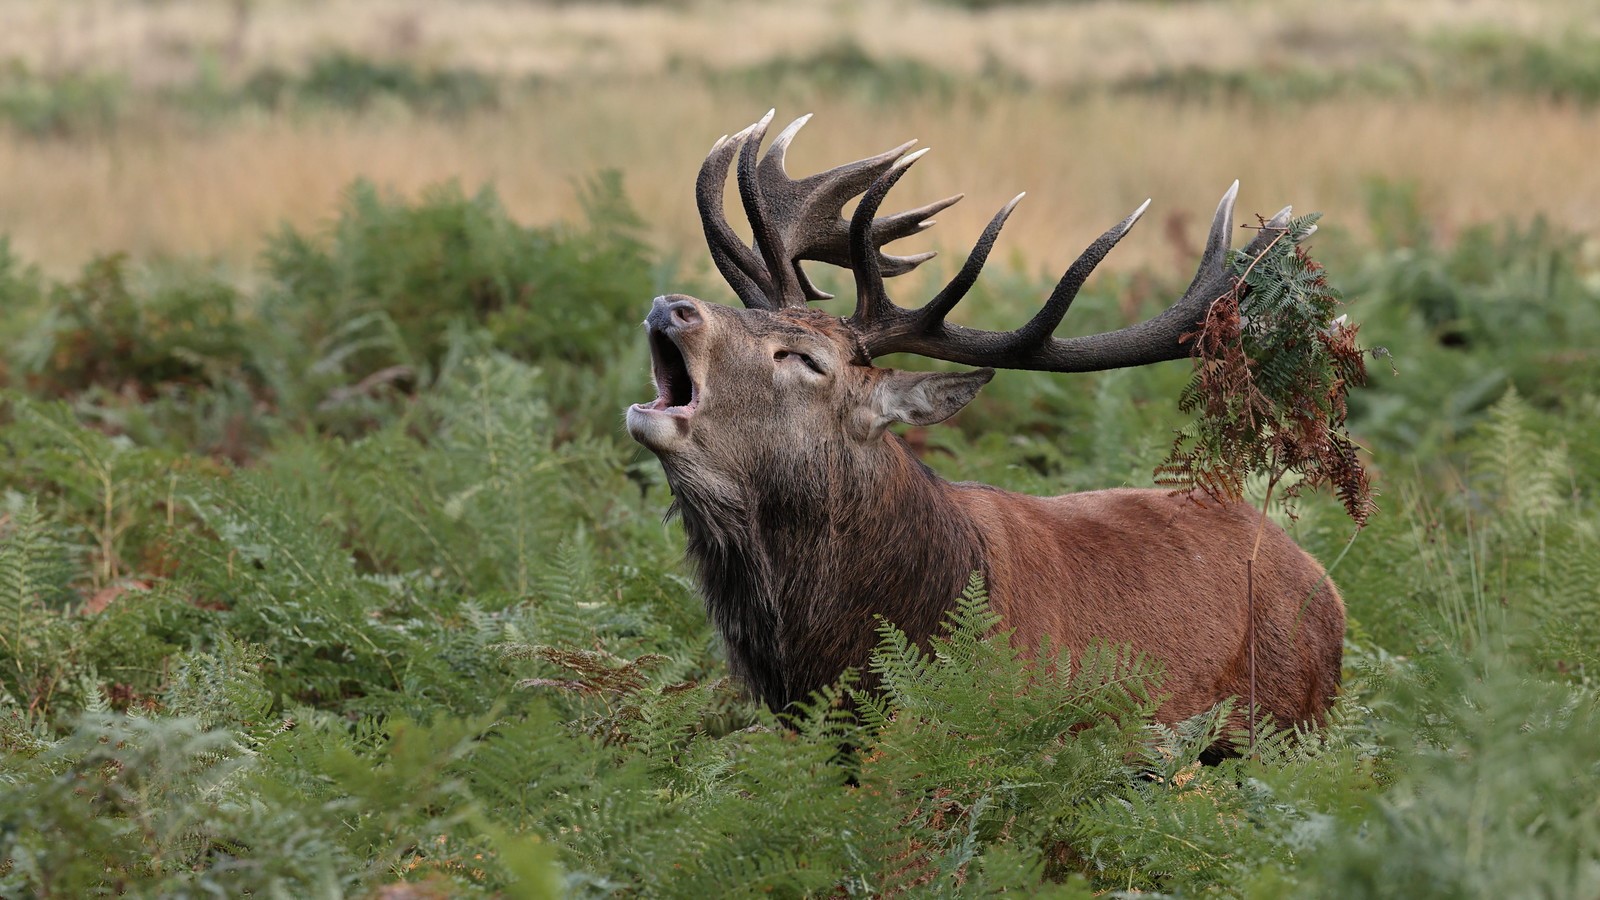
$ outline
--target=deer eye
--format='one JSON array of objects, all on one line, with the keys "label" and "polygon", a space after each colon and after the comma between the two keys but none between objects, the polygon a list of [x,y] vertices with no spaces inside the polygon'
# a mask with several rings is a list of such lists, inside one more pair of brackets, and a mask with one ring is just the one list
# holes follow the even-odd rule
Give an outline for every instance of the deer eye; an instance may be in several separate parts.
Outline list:
[{"label": "deer eye", "polygon": [[773,359],[780,362],[791,359],[797,359],[818,375],[826,375],[826,371],[809,355],[784,349],[780,349],[774,353]]}]

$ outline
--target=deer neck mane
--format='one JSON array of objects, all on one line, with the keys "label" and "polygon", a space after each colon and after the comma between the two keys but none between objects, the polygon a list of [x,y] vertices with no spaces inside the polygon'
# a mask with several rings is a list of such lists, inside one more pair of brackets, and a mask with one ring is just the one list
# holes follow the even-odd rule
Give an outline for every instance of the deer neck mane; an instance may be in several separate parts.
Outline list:
[{"label": "deer neck mane", "polygon": [[900,438],[887,434],[882,444],[868,447],[820,443],[795,460],[755,460],[745,475],[701,480],[667,470],[675,495],[673,510],[681,516],[687,537],[687,555],[695,568],[710,617],[722,636],[731,667],[773,708],[779,709],[832,682],[845,667],[864,668],[877,641],[876,616],[882,616],[919,642],[934,630],[973,570],[983,567],[979,532],[948,494],[949,485],[919,462]]}]

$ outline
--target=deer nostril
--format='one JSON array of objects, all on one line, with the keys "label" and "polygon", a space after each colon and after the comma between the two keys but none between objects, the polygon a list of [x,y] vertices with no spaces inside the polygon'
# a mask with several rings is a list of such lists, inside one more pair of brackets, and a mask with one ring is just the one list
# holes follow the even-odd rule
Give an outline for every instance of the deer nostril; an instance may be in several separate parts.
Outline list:
[{"label": "deer nostril", "polygon": [[702,320],[700,313],[692,303],[680,301],[671,305],[670,309],[672,322],[681,327],[699,324]]}]

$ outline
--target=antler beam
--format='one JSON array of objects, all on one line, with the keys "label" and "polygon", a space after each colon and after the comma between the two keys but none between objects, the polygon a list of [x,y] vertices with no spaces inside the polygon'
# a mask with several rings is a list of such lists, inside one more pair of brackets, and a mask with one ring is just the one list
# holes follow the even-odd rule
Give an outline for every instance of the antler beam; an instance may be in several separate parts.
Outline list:
[{"label": "antler beam", "polygon": [[[1233,288],[1227,262],[1234,204],[1238,187],[1236,180],[1219,202],[1197,272],[1183,296],[1165,311],[1146,321],[1111,332],[1066,339],[1052,337],[1055,330],[1093,269],[1137,222],[1150,200],[1092,242],[1068,269],[1040,311],[1024,326],[1012,332],[983,331],[945,322],[946,316],[972,286],[1003,225],[1023,195],[1018,195],[992,218],[961,270],[927,305],[914,310],[897,307],[886,294],[879,268],[870,262],[857,267],[857,308],[849,321],[858,335],[864,356],[871,358],[899,351],[970,365],[1059,372],[1083,372],[1135,366],[1187,357],[1191,351],[1180,339],[1201,324],[1212,302]],[[897,181],[922,152],[898,159],[866,193],[852,218],[852,246],[872,246],[875,211]],[[1247,253],[1259,253],[1288,226],[1291,209],[1287,207],[1270,220],[1245,249]]]}]

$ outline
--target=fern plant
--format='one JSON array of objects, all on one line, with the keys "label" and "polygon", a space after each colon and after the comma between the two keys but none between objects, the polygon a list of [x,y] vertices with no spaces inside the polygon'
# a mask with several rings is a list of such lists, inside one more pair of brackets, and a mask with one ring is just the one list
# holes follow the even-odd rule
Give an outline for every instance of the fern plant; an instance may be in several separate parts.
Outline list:
[{"label": "fern plant", "polygon": [[74,635],[51,611],[70,595],[67,590],[72,574],[65,546],[44,519],[34,498],[13,495],[0,511],[0,711],[22,709],[33,715],[49,711],[57,693],[71,690]]},{"label": "fern plant", "polygon": [[1156,482],[1181,490],[1201,491],[1213,498],[1239,499],[1250,473],[1266,473],[1271,487],[1282,481],[1285,500],[1307,487],[1327,486],[1334,491],[1357,526],[1364,524],[1374,509],[1372,488],[1346,428],[1348,391],[1366,382],[1365,354],[1355,341],[1359,327],[1333,316],[1341,301],[1320,264],[1311,259],[1300,241],[1312,233],[1318,214],[1293,219],[1254,257],[1236,251],[1230,259],[1235,273],[1235,288],[1213,302],[1198,330],[1189,336],[1196,362],[1192,379],[1180,396],[1179,409],[1198,417],[1179,431],[1166,461],[1156,469]]},{"label": "fern plant", "polygon": [[[1426,458],[1388,474],[1395,515],[1374,517],[1337,572],[1350,617],[1343,698],[1314,738],[1259,725],[1251,757],[1196,766],[1230,718],[1226,704],[1182,723],[1155,724],[1161,673],[1125,648],[1019,656],[973,582],[936,640],[917,646],[885,622],[872,666],[780,718],[744,697],[729,674],[681,557],[682,537],[659,519],[664,484],[616,434],[615,413],[649,371],[632,322],[660,274],[610,187],[593,195],[595,222],[570,228],[522,228],[483,198],[353,199],[329,231],[275,241],[261,307],[196,267],[98,269],[62,288],[0,251],[0,334],[17,338],[0,362],[0,830],[0,896],[995,896],[1224,896],[1584,896],[1595,893],[1594,755],[1600,417],[1589,350],[1573,342],[1595,315],[1593,268],[1569,237],[1535,229],[1464,234],[1457,249],[1345,250],[1375,327],[1406,342],[1412,377],[1350,395],[1349,429]],[[1288,236],[1259,261],[1236,259],[1243,371],[1222,358],[1191,372],[1151,367],[1078,382],[1019,374],[968,419],[926,443],[943,468],[1041,494],[1136,480],[1141,437],[1169,426],[1181,379],[1242,375],[1262,395],[1280,395],[1288,371],[1350,336]],[[1259,439],[1253,465],[1312,431],[1293,415],[1336,408],[1333,379],[1289,385],[1310,397]],[[1335,507],[1306,504],[1296,538],[1323,559],[1338,559],[1350,535]],[[1143,278],[1100,281],[1089,328],[1108,330],[1145,297]],[[129,360],[51,359],[87,327],[94,340],[143,348]],[[1020,273],[979,288],[993,305],[1030,303],[1036,284]],[[64,291],[105,318],[78,322],[49,307]],[[200,306],[194,334],[169,327]]]}]

